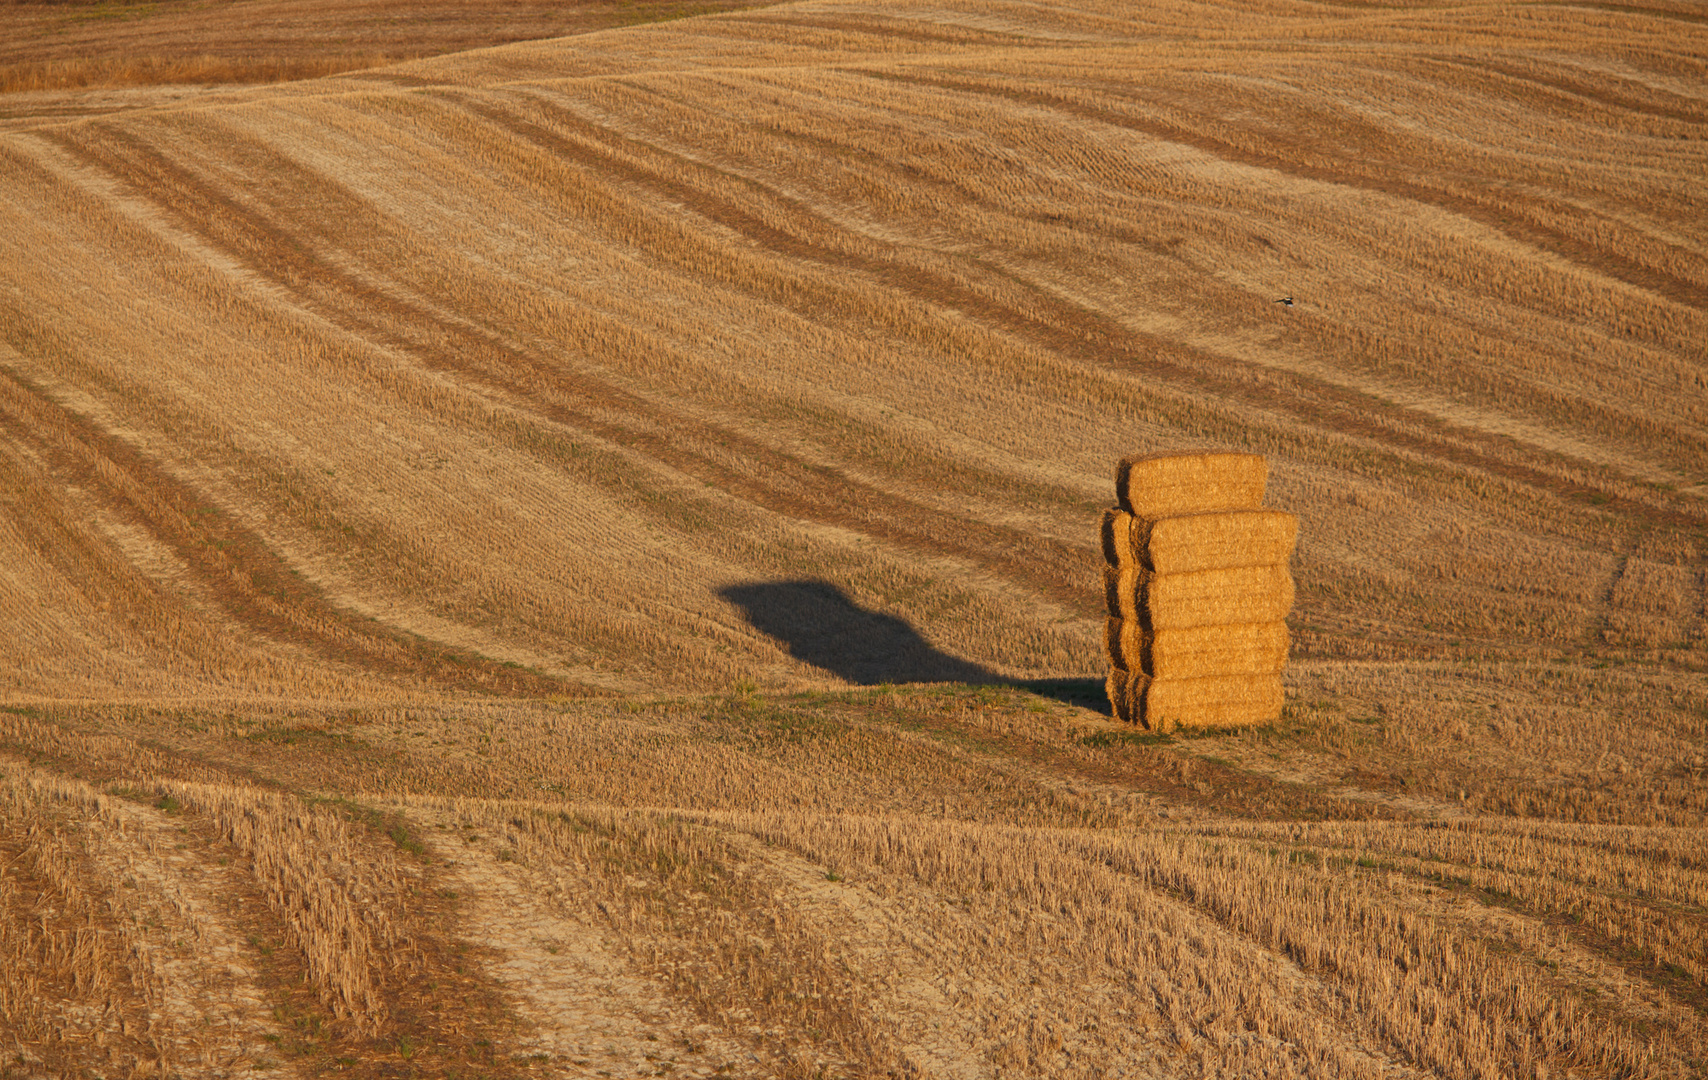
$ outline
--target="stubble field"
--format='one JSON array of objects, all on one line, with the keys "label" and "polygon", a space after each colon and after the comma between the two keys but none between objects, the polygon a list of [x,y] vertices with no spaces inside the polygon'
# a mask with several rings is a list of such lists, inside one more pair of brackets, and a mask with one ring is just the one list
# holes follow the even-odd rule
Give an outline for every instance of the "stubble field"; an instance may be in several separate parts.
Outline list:
[{"label": "stubble field", "polygon": [[[469,3],[388,25],[377,6],[93,5],[0,6],[0,341],[0,1076],[1699,1076],[1708,1066],[1708,227],[1708,26],[1693,5],[1177,3],[810,3],[702,15],[685,4],[519,9],[504,30]],[[1153,738],[1107,719],[1097,524],[1120,455],[1201,446],[1267,454],[1271,504],[1301,517],[1287,713],[1274,728]]]}]

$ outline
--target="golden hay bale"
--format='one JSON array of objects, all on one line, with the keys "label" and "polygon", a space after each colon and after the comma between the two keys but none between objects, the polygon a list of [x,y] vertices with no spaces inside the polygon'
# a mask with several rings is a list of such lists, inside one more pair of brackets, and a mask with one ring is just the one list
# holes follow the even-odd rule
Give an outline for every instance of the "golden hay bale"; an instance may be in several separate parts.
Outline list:
[{"label": "golden hay bale", "polygon": [[1285,697],[1280,674],[1215,676],[1200,678],[1152,678],[1139,673],[1123,672],[1120,694],[1128,710],[1145,728],[1163,733],[1181,727],[1201,727],[1268,724],[1279,719]]},{"label": "golden hay bale", "polygon": [[1278,675],[1285,666],[1290,645],[1290,634],[1285,622],[1276,622],[1157,630],[1150,635],[1139,666],[1144,673],[1159,678],[1197,678],[1224,675]]},{"label": "golden hay bale", "polygon": [[1103,515],[1101,526],[1102,549],[1106,564],[1113,566],[1124,566],[1136,560],[1141,538],[1135,535],[1133,531],[1138,522],[1132,515],[1118,508],[1109,508]]},{"label": "golden hay bale", "polygon": [[1137,517],[1155,519],[1188,513],[1261,507],[1267,475],[1266,458],[1254,454],[1206,452],[1183,454],[1143,455],[1124,458],[1117,467],[1117,496],[1121,509]]},{"label": "golden hay bale", "polygon": [[1279,716],[1283,695],[1279,674],[1286,662],[1290,636],[1283,621],[1294,601],[1294,584],[1288,565],[1297,540],[1297,517],[1262,507],[1268,464],[1259,454],[1199,453],[1139,456],[1123,459],[1117,471],[1118,508],[1105,512],[1101,526],[1106,604],[1105,648],[1111,665],[1106,687],[1116,717],[1164,732],[1175,727],[1273,722]]},{"label": "golden hay bale", "polygon": [[[1284,688],[1279,674],[1270,675],[1220,676],[1192,679],[1154,679],[1143,689],[1141,722],[1151,729],[1161,731],[1179,727],[1200,727],[1273,723],[1279,719],[1284,700]],[[1130,682],[1128,694],[1134,693]]]},{"label": "golden hay bale", "polygon": [[1290,612],[1294,597],[1294,582],[1287,566],[1238,567],[1178,574],[1155,574],[1131,562],[1123,567],[1104,566],[1103,571],[1107,615],[1111,618],[1132,620],[1151,630],[1281,621]]},{"label": "golden hay bale", "polygon": [[1144,652],[1147,635],[1140,624],[1135,620],[1116,617],[1106,618],[1104,641],[1106,654],[1111,668],[1127,670],[1139,670],[1138,663]]},{"label": "golden hay bale", "polygon": [[1107,565],[1125,567],[1132,563],[1163,574],[1261,565],[1284,564],[1290,560],[1297,538],[1297,516],[1270,508],[1196,513],[1156,519],[1136,517],[1117,508],[1106,510],[1101,525],[1102,548]]},{"label": "golden hay bale", "polygon": [[1142,688],[1145,681],[1143,676],[1138,676],[1115,666],[1106,680],[1106,691],[1114,717],[1128,723],[1140,724],[1142,709]]},{"label": "golden hay bale", "polygon": [[[1297,540],[1297,516],[1277,510],[1258,509],[1199,513],[1159,519],[1150,524],[1145,545],[1138,552],[1141,563],[1160,574],[1253,566],[1284,565],[1290,561]],[[1139,531],[1129,526],[1130,535]]]},{"label": "golden hay bale", "polygon": [[1109,618],[1137,620],[1142,618],[1140,607],[1140,588],[1144,575],[1142,571],[1136,564],[1130,563],[1123,567],[1105,566],[1103,570],[1106,604]]},{"label": "golden hay bale", "polygon": [[1294,601],[1294,581],[1287,566],[1261,566],[1210,570],[1176,574],[1139,574],[1135,608],[1138,618],[1152,631],[1207,626],[1278,622],[1284,620]]},{"label": "golden hay bale", "polygon": [[1291,637],[1284,622],[1167,629],[1147,632],[1137,620],[1112,618],[1106,620],[1105,643],[1111,666],[1157,678],[1194,678],[1225,675],[1257,675],[1278,674],[1285,666]]}]

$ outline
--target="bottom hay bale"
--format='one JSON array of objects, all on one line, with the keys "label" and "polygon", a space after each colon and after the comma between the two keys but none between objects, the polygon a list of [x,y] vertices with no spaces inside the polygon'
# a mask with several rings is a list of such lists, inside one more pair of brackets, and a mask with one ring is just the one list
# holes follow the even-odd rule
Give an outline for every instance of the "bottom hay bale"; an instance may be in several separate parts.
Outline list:
[{"label": "bottom hay bale", "polygon": [[1142,687],[1135,689],[1135,677],[1132,672],[1113,666],[1106,681],[1106,692],[1115,718],[1127,722],[1137,724],[1141,723],[1142,710]]},{"label": "bottom hay bale", "polygon": [[1105,685],[1116,717],[1157,732],[1167,732],[1182,727],[1246,726],[1273,723],[1279,719],[1285,695],[1280,675],[1233,675],[1198,678],[1156,678],[1114,667]]}]

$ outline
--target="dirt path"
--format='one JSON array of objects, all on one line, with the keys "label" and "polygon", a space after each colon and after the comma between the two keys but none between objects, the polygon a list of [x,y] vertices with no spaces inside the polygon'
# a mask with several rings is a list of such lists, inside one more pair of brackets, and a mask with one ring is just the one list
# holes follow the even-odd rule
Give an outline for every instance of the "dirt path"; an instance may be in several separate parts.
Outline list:
[{"label": "dirt path", "polygon": [[273,1016],[273,1005],[260,986],[253,963],[255,949],[240,921],[241,899],[249,890],[242,869],[210,854],[204,844],[187,845],[185,834],[173,818],[154,809],[113,798],[107,803],[113,818],[90,828],[91,856],[127,893],[120,917],[132,922],[146,966],[154,977],[149,1028],[163,1050],[162,1059],[175,1075],[213,1080],[248,1075],[265,1067],[271,1076],[293,1076],[296,1072],[280,1060],[276,1047],[285,1031]]},{"label": "dirt path", "polygon": [[[520,1055],[548,1055],[548,1075],[567,1077],[629,1076],[651,1072],[683,1077],[709,1077],[727,1073],[748,1074],[756,1061],[746,1049],[672,1000],[661,984],[634,970],[610,936],[589,921],[565,912],[563,887],[546,875],[500,859],[494,842],[462,843],[453,832],[433,830],[427,840],[461,906],[461,928],[469,943],[488,951],[487,974],[514,997],[514,1008],[535,1034],[513,1048]],[[446,817],[435,824],[452,825]]]}]

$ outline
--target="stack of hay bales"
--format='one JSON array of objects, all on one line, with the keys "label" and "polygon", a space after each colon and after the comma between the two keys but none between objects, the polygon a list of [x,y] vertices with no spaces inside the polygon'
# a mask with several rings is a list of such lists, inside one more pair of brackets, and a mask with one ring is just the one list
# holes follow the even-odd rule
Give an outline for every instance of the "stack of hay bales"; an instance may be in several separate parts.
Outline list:
[{"label": "stack of hay bales", "polygon": [[1106,645],[1112,670],[1106,686],[1116,717],[1161,732],[1178,727],[1269,723],[1279,718],[1283,694],[1281,676],[1290,641],[1284,620],[1292,605],[1295,589],[1288,565],[1298,533],[1296,516],[1263,507],[1267,462],[1259,454],[1197,453],[1124,458],[1117,471],[1117,507],[1106,512],[1102,525],[1108,615]]}]

